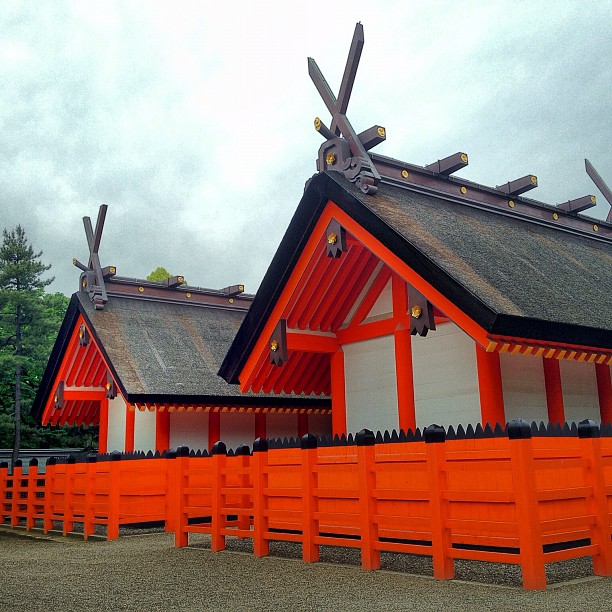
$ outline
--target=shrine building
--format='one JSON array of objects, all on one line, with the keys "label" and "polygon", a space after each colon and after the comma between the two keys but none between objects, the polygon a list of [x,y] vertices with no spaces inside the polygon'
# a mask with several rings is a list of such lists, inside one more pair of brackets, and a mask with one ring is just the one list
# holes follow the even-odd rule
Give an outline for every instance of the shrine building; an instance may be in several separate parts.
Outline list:
[{"label": "shrine building", "polygon": [[106,209],[101,208],[95,239],[89,218],[84,219],[91,250],[89,266],[74,262],[82,270],[80,288],[72,297],[33,405],[33,414],[45,425],[99,425],[99,452],[165,450],[183,445],[198,449],[209,449],[221,438],[230,449],[259,437],[286,437],[302,435],[309,430],[323,435],[331,432],[329,400],[324,397],[310,397],[292,394],[272,396],[254,392],[243,394],[235,385],[229,385],[217,375],[218,368],[253,299],[240,284],[216,291],[187,286],[180,275],[160,282],[117,277],[115,267],[100,267],[97,251]]},{"label": "shrine building", "polygon": [[[317,117],[314,127],[325,140],[318,151],[317,173],[310,181],[251,306],[221,367],[220,374],[244,393],[266,391],[309,394],[322,388],[332,399],[332,433],[418,428],[429,425],[503,424],[515,418],[557,423],[584,419],[612,422],[612,307],[612,217],[600,221],[582,213],[596,204],[595,196],[589,195],[551,206],[522,195],[538,186],[537,176],[531,174],[490,188],[453,176],[470,162],[462,151],[420,167],[370,152],[387,137],[385,128],[378,125],[357,134],[345,114],[363,43],[363,31],[358,24],[337,100],[314,61],[309,58],[309,72],[333,119],[329,128]],[[611,204],[610,191],[587,161],[587,171]]]}]

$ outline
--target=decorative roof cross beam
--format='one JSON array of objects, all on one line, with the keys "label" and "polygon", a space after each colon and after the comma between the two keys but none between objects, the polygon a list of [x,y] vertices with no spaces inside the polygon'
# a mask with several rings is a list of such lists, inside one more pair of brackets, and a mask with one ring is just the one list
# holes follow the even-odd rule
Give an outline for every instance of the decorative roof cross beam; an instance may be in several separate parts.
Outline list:
[{"label": "decorative roof cross beam", "polygon": [[319,171],[329,170],[340,171],[364,193],[372,195],[378,191],[377,185],[381,177],[367,151],[386,139],[386,132],[384,127],[376,125],[359,134],[355,132],[346,114],[364,42],[363,25],[357,22],[354,33],[338,97],[336,98],[314,59],[308,57],[308,68],[310,76],[332,117],[331,127],[327,128],[317,116],[314,127],[326,138],[326,142],[320,147],[317,165]]},{"label": "decorative roof cross beam", "polygon": [[109,278],[115,275],[116,269],[112,265],[102,269],[98,253],[102,235],[107,209],[107,205],[100,205],[95,231],[89,217],[84,217],[83,220],[89,251],[88,265],[86,266],[74,258],[72,263],[82,271],[80,278],[80,290],[87,292],[96,310],[102,310],[108,299],[104,281]]},{"label": "decorative roof cross beam", "polygon": [[606,220],[608,223],[612,223],[612,192],[608,186],[603,180],[588,159],[585,159],[585,164],[586,172],[600,191],[611,207],[608,213]]}]

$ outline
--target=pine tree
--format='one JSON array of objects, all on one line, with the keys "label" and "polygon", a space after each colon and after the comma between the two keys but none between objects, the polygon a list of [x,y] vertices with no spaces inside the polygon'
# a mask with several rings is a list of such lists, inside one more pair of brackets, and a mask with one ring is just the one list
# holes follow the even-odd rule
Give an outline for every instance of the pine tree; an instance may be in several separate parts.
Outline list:
[{"label": "pine tree", "polygon": [[[53,279],[42,280],[41,275],[51,268],[40,261],[43,252],[35,253],[26,236],[24,229],[19,224],[13,231],[3,230],[3,242],[0,249],[0,342],[2,347],[12,349],[11,353],[3,352],[0,364],[2,368],[10,367],[14,372],[14,438],[12,460],[13,466],[19,455],[21,440],[22,376],[29,356],[36,351],[36,325],[44,316],[43,302],[44,298],[44,287],[50,284]],[[23,334],[30,328],[34,333]]]}]

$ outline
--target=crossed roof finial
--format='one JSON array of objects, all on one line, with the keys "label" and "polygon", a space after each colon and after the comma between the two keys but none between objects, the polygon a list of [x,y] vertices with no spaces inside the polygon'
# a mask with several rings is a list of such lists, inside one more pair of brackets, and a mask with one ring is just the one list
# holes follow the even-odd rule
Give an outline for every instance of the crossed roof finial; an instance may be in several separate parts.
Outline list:
[{"label": "crossed roof finial", "polygon": [[600,191],[611,207],[608,213],[606,220],[608,223],[612,223],[612,191],[603,180],[588,159],[585,159],[585,164],[586,172]]},{"label": "crossed roof finial", "polygon": [[80,281],[80,290],[88,293],[91,300],[94,304],[95,310],[102,310],[108,299],[104,281],[109,278],[115,275],[116,271],[115,266],[109,266],[102,269],[98,253],[107,210],[107,205],[104,204],[100,206],[97,220],[95,230],[93,229],[90,217],[84,217],[83,220],[89,251],[88,265],[86,266],[76,259],[73,259],[73,264],[81,270]]},{"label": "crossed roof finial", "polygon": [[348,179],[356,183],[363,192],[372,195],[377,192],[380,175],[367,151],[386,139],[386,131],[384,127],[377,125],[361,133],[356,133],[346,115],[348,106],[364,42],[363,25],[357,22],[355,29],[339,92],[336,98],[315,61],[313,58],[308,58],[308,66],[309,74],[332,116],[331,128],[327,128],[317,116],[314,127],[328,140],[320,147],[317,165],[318,171],[331,170],[343,172]]}]

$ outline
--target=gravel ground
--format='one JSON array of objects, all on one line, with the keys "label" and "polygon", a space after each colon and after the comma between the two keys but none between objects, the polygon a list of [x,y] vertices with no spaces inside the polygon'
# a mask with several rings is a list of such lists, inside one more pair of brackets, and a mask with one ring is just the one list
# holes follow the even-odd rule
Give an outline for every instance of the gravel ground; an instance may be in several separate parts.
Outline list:
[{"label": "gravel ground", "polygon": [[[120,540],[84,542],[78,538],[46,537],[0,527],[0,610],[55,611],[155,610],[160,608],[185,611],[216,610],[408,610],[417,608],[421,611],[460,608],[464,610],[611,610],[612,578],[576,578],[576,570],[582,568],[572,563],[562,576],[552,571],[557,579],[573,577],[571,581],[554,585],[545,592],[527,592],[518,587],[492,584],[490,570],[503,567],[490,564],[457,564],[457,580],[444,582],[432,580],[430,559],[409,555],[385,555],[383,571],[365,572],[358,567],[359,555],[354,550],[322,548],[322,562],[310,565],[290,557],[299,556],[299,546],[272,542],[270,557],[259,559],[252,557],[250,541],[228,539],[228,552],[210,553],[208,535],[192,535],[189,548],[174,549],[172,535],[155,530],[125,530]],[[481,579],[489,578],[489,584],[464,581]]]}]

